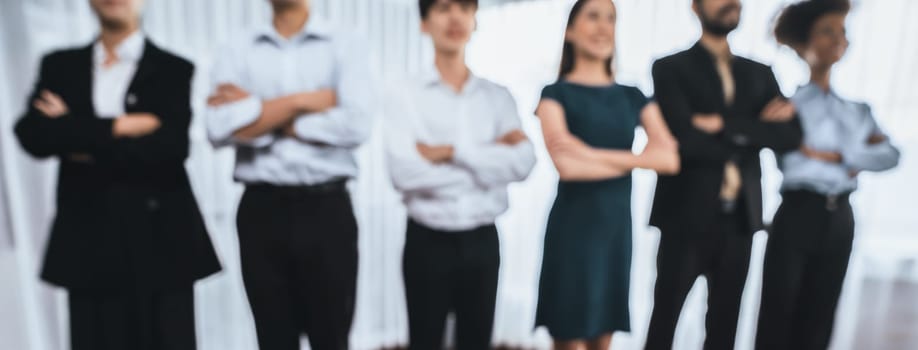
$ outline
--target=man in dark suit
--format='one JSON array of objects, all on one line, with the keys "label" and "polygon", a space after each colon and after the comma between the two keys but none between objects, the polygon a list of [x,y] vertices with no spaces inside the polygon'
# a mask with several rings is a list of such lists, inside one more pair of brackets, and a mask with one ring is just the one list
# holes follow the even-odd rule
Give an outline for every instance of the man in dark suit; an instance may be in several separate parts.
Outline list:
[{"label": "man in dark suit", "polygon": [[15,132],[25,150],[37,158],[59,157],[60,163],[56,214],[42,272],[42,279],[69,290],[72,349],[195,349],[193,285],[195,281],[221,270],[189,183],[184,166],[189,150],[188,128],[191,120],[190,93],[193,65],[150,44],[139,30],[141,0],[118,1],[91,0],[91,4],[103,28],[97,41],[86,47],[51,53],[42,60],[40,74],[26,113],[16,125]]},{"label": "man in dark suit", "polygon": [[732,54],[726,36],[738,26],[741,8],[739,0],[693,0],[693,9],[702,23],[703,35],[699,42],[687,50],[659,60],[652,66],[656,97],[670,127],[680,144],[681,173],[675,176],[661,176],[658,181],[650,224],[661,230],[653,311],[646,345],[647,349],[671,349],[675,328],[687,294],[698,277],[704,275],[709,286],[705,349],[733,349],[742,294],[749,264],[753,233],[763,229],[760,152],[765,147],[780,153],[798,148],[802,137],[802,131],[793,106],[783,97],[770,67]]}]

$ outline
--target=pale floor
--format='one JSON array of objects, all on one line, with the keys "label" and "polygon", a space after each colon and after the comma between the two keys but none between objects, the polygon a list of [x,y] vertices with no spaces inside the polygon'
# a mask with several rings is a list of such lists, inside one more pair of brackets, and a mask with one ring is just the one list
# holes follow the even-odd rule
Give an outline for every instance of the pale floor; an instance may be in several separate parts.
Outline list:
[{"label": "pale floor", "polygon": [[[918,349],[918,283],[877,278],[866,278],[863,283],[859,306],[854,349],[885,350],[903,350]],[[27,344],[23,343],[26,334],[23,305],[19,302],[21,298],[14,256],[10,251],[0,252],[0,349],[15,349],[28,350]]]},{"label": "pale floor", "polygon": [[918,284],[913,282],[895,281],[886,281],[875,279],[867,279],[864,283],[862,296],[858,312],[858,325],[854,349],[885,350],[897,350],[918,349]]}]

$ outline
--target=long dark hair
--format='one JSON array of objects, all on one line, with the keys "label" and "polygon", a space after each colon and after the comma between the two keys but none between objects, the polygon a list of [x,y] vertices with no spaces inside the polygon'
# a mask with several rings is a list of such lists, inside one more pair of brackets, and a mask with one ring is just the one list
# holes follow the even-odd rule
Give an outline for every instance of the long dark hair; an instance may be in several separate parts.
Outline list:
[{"label": "long dark hair", "polygon": [[[575,56],[574,45],[568,41],[565,35],[562,51],[561,61],[558,78],[560,80],[573,71],[575,64],[576,57]],[[577,0],[574,4],[572,8],[567,22],[566,29],[572,28],[577,18],[585,5],[589,0]],[[613,77],[612,63],[614,58],[614,53],[613,57],[609,57],[605,62],[606,72],[610,77]]]}]

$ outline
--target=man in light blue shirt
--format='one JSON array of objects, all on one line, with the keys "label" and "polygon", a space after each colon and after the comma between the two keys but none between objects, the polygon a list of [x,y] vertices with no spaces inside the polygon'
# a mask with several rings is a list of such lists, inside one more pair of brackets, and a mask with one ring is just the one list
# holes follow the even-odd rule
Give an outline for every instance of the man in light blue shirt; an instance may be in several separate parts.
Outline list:
[{"label": "man in light blue shirt", "polygon": [[208,137],[215,146],[234,146],[236,151],[235,179],[247,186],[239,207],[237,221],[243,277],[261,349],[299,349],[300,334],[307,333],[313,349],[347,349],[354,308],[357,267],[357,226],[346,184],[358,171],[353,151],[367,139],[371,131],[375,95],[364,42],[327,24],[313,12],[308,0],[271,0],[274,13],[272,24],[241,36],[218,53],[213,72],[213,90],[206,118]]}]

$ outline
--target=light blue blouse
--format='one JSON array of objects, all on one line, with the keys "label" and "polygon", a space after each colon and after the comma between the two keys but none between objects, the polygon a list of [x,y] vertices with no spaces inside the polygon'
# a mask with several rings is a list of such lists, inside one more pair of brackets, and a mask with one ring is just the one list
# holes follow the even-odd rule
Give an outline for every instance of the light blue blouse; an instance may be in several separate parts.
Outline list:
[{"label": "light blue blouse", "polygon": [[887,136],[885,141],[875,144],[869,144],[867,139],[876,134],[884,134],[877,125],[868,104],[851,102],[840,97],[833,91],[826,92],[813,83],[800,87],[791,100],[797,109],[804,130],[804,144],[815,150],[841,153],[842,163],[832,163],[807,157],[799,151],[792,152],[783,156],[779,164],[784,174],[782,190],[809,190],[828,195],[836,195],[851,192],[857,189],[857,177],[851,173],[862,171],[885,171],[898,165],[900,153]]}]

